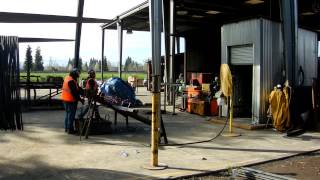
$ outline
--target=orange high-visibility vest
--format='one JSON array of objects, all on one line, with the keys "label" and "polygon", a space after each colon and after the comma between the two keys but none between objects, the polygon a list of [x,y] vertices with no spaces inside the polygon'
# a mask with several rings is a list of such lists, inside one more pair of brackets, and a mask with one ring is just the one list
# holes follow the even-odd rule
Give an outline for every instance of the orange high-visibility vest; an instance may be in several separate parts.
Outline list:
[{"label": "orange high-visibility vest", "polygon": [[97,90],[98,88],[97,82],[95,80],[96,79],[90,78],[86,81],[86,85],[85,88],[86,90],[90,90],[90,86],[89,82],[91,79],[94,80],[94,87],[93,86],[94,90]]},{"label": "orange high-visibility vest", "polygon": [[74,81],[76,84],[77,89],[78,89],[78,85],[76,81],[70,76],[66,76],[64,80],[62,89],[61,100],[65,102],[75,102],[76,100],[73,96],[71,92],[71,90],[69,86],[68,87],[68,83],[71,81]]}]

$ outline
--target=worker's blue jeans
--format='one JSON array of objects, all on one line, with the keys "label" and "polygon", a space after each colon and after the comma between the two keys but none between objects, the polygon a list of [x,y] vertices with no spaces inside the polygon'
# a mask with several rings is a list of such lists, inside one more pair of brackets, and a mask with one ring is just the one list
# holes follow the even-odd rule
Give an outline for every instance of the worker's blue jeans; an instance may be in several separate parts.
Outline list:
[{"label": "worker's blue jeans", "polygon": [[72,131],[74,130],[74,126],[73,126],[76,113],[77,107],[77,102],[64,102],[65,112],[66,110],[65,119],[65,128],[66,130],[70,130]]}]

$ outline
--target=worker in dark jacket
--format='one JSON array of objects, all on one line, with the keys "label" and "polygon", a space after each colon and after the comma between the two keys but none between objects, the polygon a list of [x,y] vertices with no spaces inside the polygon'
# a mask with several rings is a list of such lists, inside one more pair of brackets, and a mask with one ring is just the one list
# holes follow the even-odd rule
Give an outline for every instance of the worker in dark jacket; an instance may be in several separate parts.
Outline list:
[{"label": "worker in dark jacket", "polygon": [[88,77],[86,81],[84,83],[85,92],[85,96],[88,100],[88,104],[80,108],[80,113],[78,114],[78,118],[81,120],[83,120],[84,117],[87,113],[89,109],[90,104],[94,102],[93,101],[97,95],[98,91],[98,85],[95,79],[96,78],[96,74],[94,70],[89,70],[88,73]]},{"label": "worker in dark jacket", "polygon": [[94,99],[98,92],[98,85],[95,79],[96,78],[96,74],[94,70],[89,70],[88,72],[88,76],[85,87],[85,95],[88,99],[88,100],[90,103],[92,99]]},{"label": "worker in dark jacket", "polygon": [[79,100],[82,104],[84,103],[84,99],[81,98],[80,95],[83,94],[83,90],[78,86],[77,79],[79,78],[80,72],[78,69],[73,69],[69,74],[69,75],[65,77],[63,84],[61,98],[64,103],[66,113],[65,118],[65,131],[69,133],[69,134],[73,134],[75,133],[74,128],[74,121],[77,108],[77,104]]}]

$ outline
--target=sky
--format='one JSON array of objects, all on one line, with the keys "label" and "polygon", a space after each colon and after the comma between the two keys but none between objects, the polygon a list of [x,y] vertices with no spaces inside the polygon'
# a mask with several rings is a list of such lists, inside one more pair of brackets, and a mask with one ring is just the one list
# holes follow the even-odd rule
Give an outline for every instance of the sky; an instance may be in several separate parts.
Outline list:
[{"label": "sky", "polygon": [[[57,15],[76,16],[77,12],[77,4],[78,0],[0,0],[0,12],[19,12],[24,13],[47,14]],[[75,35],[76,23],[36,23],[32,24],[10,23],[0,23],[0,35],[8,35],[24,37],[36,37],[49,38],[74,39]],[[112,19],[123,12],[145,1],[143,0],[85,0],[84,7],[84,17]],[[37,47],[39,46],[46,66],[50,59],[61,65],[65,65],[68,59],[74,57],[74,42],[48,42],[46,43],[20,43],[20,59],[25,60],[25,50],[29,44],[33,51],[33,56]],[[134,60],[142,63],[147,59],[151,57],[151,51],[150,47],[151,43],[149,32],[140,32],[134,31],[133,34],[126,34],[124,30],[123,37],[123,59],[129,56]],[[80,57],[84,60],[88,60],[92,58],[101,59],[101,44],[102,38],[100,24],[82,24],[82,31],[80,53]],[[118,48],[117,31],[107,30],[105,36],[105,55],[113,64],[117,64],[118,60]]]},{"label": "sky", "polygon": [[[0,12],[16,12],[27,13],[46,14],[59,15],[76,16],[77,6],[78,0],[0,0]],[[54,38],[69,39],[75,39],[76,23],[59,23],[61,24],[49,23],[21,24],[11,23],[0,23],[0,35],[8,35],[24,37]],[[123,12],[145,1],[146,0],[85,0],[84,7],[84,17],[112,19]],[[69,58],[74,58],[74,42],[49,42],[45,43],[20,43],[20,59],[24,60],[27,46],[30,45],[33,51],[33,56],[37,47],[40,46],[45,65],[47,65],[50,59],[60,65],[65,65]],[[129,56],[136,61],[142,63],[147,59],[151,57],[151,45],[150,34],[147,32],[140,32],[134,31],[133,34],[126,34],[124,30],[123,37],[123,62]],[[100,24],[82,24],[82,31],[80,52],[80,56],[85,62],[92,58],[101,59],[101,31]],[[117,65],[118,61],[118,44],[117,31],[113,30],[107,30],[105,36],[105,56],[113,65]],[[182,53],[184,50],[184,44],[182,39],[181,42]]]}]

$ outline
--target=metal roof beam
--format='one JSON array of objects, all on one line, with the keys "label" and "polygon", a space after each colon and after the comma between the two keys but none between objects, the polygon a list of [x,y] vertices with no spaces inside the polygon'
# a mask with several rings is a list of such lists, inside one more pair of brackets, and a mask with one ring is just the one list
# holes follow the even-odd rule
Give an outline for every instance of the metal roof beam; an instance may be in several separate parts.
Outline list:
[{"label": "metal roof beam", "polygon": [[0,23],[76,23],[80,22],[85,23],[108,23],[112,21],[113,20],[108,19],[90,18],[81,18],[70,16],[51,15],[39,14],[20,13],[4,12],[0,12]]},{"label": "metal roof beam", "polygon": [[46,38],[41,38],[25,37],[18,37],[19,44],[20,43],[25,43],[40,42],[62,42],[75,41],[72,39],[62,39]]},{"label": "metal roof beam", "polygon": [[146,1],[141,4],[121,14],[112,20],[112,22],[109,22],[101,26],[102,29],[105,29],[115,24],[116,23],[118,22],[116,21],[122,20],[122,19],[132,15],[142,10],[143,9],[148,8],[149,6],[148,1]]}]

